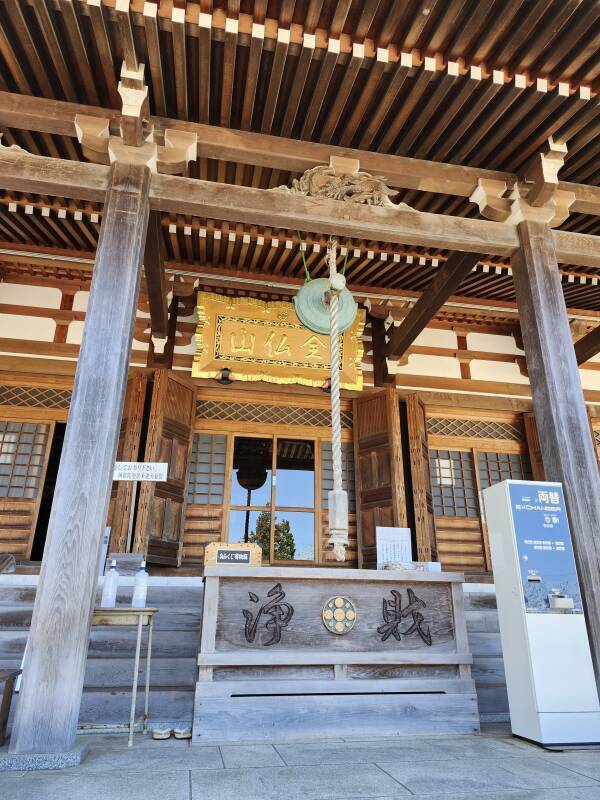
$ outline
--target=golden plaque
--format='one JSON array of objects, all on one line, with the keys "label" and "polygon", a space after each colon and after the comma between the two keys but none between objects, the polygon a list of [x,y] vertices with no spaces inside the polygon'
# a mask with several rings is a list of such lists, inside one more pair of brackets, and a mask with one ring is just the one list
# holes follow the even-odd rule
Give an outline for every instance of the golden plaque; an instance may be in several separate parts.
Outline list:
[{"label": "golden plaque", "polygon": [[[234,379],[285,384],[295,383],[312,386],[322,386],[330,375],[330,344],[328,336],[315,334],[299,323],[292,302],[266,302],[251,298],[233,298],[205,292],[198,292],[198,324],[196,332],[196,350],[192,370],[192,377],[217,377],[223,368],[231,370]],[[365,320],[365,310],[359,310],[355,322],[340,338],[341,388],[361,390],[363,385],[362,368],[363,347],[362,336]]]},{"label": "golden plaque", "polygon": [[352,601],[345,597],[341,596],[337,596],[330,599],[324,606],[322,612],[322,618],[324,626],[331,632],[338,635],[344,635],[350,632],[355,625],[357,616],[355,607]]}]

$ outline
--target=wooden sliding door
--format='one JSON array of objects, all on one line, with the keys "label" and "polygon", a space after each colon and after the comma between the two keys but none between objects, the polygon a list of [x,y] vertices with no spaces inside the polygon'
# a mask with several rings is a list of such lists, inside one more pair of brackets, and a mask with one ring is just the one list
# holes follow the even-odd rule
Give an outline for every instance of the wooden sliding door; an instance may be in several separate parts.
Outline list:
[{"label": "wooden sliding door", "polygon": [[353,401],[354,447],[356,474],[356,490],[358,502],[358,551],[359,567],[376,568],[376,526],[406,526],[407,522],[400,429],[399,401],[395,387],[390,386],[378,392],[368,394]]},{"label": "wooden sliding door", "polygon": [[[143,420],[144,407],[148,377],[147,373],[141,371],[131,373],[128,379],[119,436],[116,461],[138,461],[139,451]],[[127,546],[131,506],[134,496],[134,483],[127,481],[112,482],[112,484],[107,524],[111,527],[109,552],[126,552]]]},{"label": "wooden sliding door", "polygon": [[192,425],[195,414],[196,387],[190,380],[172,371],[161,369],[155,372],[151,406],[144,457],[145,462],[168,462],[168,480],[162,483],[142,482],[140,486],[134,545],[135,552],[145,552],[148,563],[172,566],[179,566],[181,562]]}]

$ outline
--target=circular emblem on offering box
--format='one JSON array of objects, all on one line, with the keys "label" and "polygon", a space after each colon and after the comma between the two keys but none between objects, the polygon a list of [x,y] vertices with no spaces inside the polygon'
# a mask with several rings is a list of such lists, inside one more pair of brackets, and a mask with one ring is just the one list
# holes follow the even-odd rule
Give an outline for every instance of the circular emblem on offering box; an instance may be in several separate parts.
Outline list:
[{"label": "circular emblem on offering box", "polygon": [[349,633],[355,625],[357,615],[355,607],[351,600],[342,596],[337,596],[330,599],[323,607],[322,616],[323,623],[328,630],[333,633],[339,635],[343,635]]}]

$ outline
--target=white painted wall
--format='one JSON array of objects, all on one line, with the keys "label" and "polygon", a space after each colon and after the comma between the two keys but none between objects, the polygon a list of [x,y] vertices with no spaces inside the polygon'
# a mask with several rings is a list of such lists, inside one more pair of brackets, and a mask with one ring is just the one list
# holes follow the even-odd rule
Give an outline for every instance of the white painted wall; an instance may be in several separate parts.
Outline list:
[{"label": "white painted wall", "polygon": [[399,367],[391,364],[389,370],[393,374],[408,374],[424,376],[454,378],[460,378],[460,365],[457,359],[450,357],[442,357],[414,354],[409,356],[407,365]]},{"label": "white painted wall", "polygon": [[511,354],[522,354],[523,352],[516,345],[514,338],[511,336],[506,336],[483,333],[469,333],[467,336],[467,344],[469,349],[496,353]]},{"label": "white painted wall", "polygon": [[6,314],[0,313],[0,338],[5,338],[29,341],[34,341],[53,342],[55,331],[56,326],[53,320],[45,318],[22,315]]},{"label": "white painted wall", "polygon": [[73,310],[78,311],[86,312],[89,299],[89,291],[79,291],[75,293],[73,305]]},{"label": "white painted wall", "polygon": [[59,308],[62,295],[61,291],[57,288],[33,286],[0,282],[0,303],[46,308]]},{"label": "white painted wall", "polygon": [[491,361],[477,360],[470,361],[471,373],[472,380],[484,380],[528,384],[528,378],[521,373],[517,364]]}]

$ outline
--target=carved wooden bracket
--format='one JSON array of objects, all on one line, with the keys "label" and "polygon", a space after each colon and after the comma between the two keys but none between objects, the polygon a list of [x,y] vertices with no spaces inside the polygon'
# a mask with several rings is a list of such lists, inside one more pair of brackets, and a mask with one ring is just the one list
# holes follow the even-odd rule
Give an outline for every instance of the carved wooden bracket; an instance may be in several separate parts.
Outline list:
[{"label": "carved wooden bracket", "polygon": [[144,81],[145,64],[139,64],[136,69],[128,68],[124,62],[121,69],[121,79],[118,85],[118,90],[122,101],[121,134],[124,144],[138,148],[152,136],[152,126],[150,122],[148,88]]},{"label": "carved wooden bracket", "polygon": [[539,221],[556,228],[569,217],[569,210],[575,199],[575,194],[558,188],[558,173],[563,164],[567,151],[566,144],[556,142],[550,137],[548,153],[537,154],[523,172],[518,183],[511,187],[509,196],[506,182],[480,178],[470,200],[478,205],[482,216],[494,221],[516,224],[524,220]]},{"label": "carved wooden bracket", "polygon": [[168,129],[163,130],[162,140],[158,141],[150,121],[148,101],[148,89],[143,80],[144,65],[140,64],[136,69],[129,69],[123,63],[118,90],[123,101],[119,135],[111,135],[109,118],[90,116],[79,114],[75,116],[75,126],[84,156],[95,163],[109,165],[117,159],[146,164],[154,171],[169,174],[180,174],[185,172],[188,163],[196,159],[197,151],[197,137],[195,133]]},{"label": "carved wooden bracket", "polygon": [[530,205],[536,207],[541,207],[553,199],[558,187],[558,172],[562,168],[567,152],[567,147],[566,143],[555,142],[551,136],[548,142],[549,149],[547,154],[538,153],[523,171],[523,180],[527,187],[527,200]]}]

